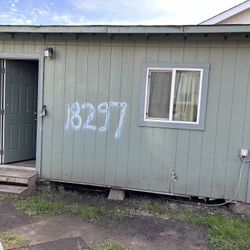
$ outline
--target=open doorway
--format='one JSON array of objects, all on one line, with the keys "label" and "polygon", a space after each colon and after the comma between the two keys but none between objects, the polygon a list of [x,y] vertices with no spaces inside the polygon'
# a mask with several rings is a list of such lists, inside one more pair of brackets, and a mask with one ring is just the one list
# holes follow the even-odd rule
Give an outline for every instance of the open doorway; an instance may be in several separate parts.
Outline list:
[{"label": "open doorway", "polygon": [[0,156],[0,164],[11,164],[17,166],[35,167],[36,149],[37,127],[37,108],[38,74],[38,60],[8,60],[2,59],[1,64],[2,71],[1,78],[1,93],[0,97],[1,101],[1,107],[0,111],[1,115],[0,130],[0,141],[1,145]]}]

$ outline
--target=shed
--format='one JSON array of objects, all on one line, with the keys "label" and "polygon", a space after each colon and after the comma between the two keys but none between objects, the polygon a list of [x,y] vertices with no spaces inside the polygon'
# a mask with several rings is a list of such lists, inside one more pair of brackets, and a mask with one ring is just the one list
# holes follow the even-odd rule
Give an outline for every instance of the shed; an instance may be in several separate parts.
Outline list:
[{"label": "shed", "polygon": [[[243,161],[240,157],[240,149],[250,149],[250,25],[218,26],[204,26],[0,26],[0,55],[2,67],[1,84],[1,163],[6,164],[36,158],[36,167],[41,178],[55,181],[99,186],[118,187],[122,189],[174,195],[229,199],[250,202],[249,166],[247,162],[241,167]],[[240,179],[239,192],[234,195]]]}]

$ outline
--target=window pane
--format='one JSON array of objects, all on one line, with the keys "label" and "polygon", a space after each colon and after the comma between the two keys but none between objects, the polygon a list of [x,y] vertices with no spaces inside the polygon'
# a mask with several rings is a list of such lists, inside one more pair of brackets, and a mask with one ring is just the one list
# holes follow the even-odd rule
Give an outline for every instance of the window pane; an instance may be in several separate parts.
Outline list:
[{"label": "window pane", "polygon": [[172,72],[151,72],[150,84],[150,88],[148,112],[148,117],[159,118],[169,118],[169,106],[170,102],[171,84]]},{"label": "window pane", "polygon": [[198,101],[199,97],[200,71],[176,71],[175,88],[174,99],[173,116],[173,120],[178,121],[196,122],[197,120]]}]

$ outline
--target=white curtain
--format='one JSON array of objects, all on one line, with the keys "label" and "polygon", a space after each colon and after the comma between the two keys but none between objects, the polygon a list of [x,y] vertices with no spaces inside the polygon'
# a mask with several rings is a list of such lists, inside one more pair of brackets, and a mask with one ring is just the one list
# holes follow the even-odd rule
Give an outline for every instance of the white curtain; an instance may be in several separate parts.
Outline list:
[{"label": "white curtain", "polygon": [[177,71],[176,73],[175,92],[174,99],[173,116],[173,120],[178,121],[196,122],[197,120],[197,114],[198,104],[199,92],[200,72],[196,71]]},{"label": "white curtain", "polygon": [[151,72],[150,85],[149,105],[148,110],[148,115],[149,117],[158,118],[169,118],[170,95],[171,89],[171,84],[172,72]]}]

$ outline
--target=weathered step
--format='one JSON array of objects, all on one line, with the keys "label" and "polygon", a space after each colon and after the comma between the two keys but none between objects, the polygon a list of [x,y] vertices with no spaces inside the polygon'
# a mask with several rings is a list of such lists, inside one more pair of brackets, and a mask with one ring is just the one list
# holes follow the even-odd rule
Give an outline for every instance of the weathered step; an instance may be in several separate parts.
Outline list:
[{"label": "weathered step", "polygon": [[25,186],[16,186],[12,185],[0,184],[0,197],[2,197],[8,194],[15,194],[22,197],[26,197],[28,195],[33,191],[35,187],[34,186],[30,187]]},{"label": "weathered step", "polygon": [[37,177],[37,172],[35,169],[31,168],[16,166],[4,165],[0,165],[0,182],[18,183],[21,184],[34,185],[36,181]]}]

